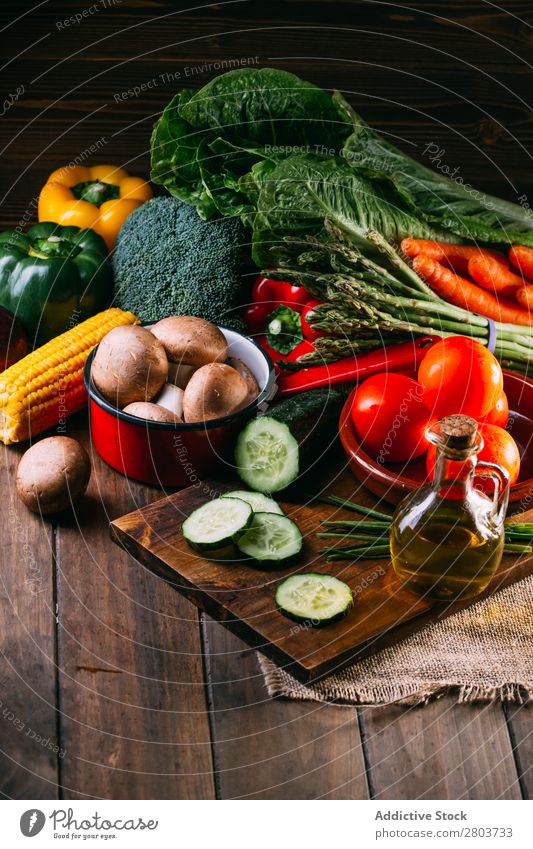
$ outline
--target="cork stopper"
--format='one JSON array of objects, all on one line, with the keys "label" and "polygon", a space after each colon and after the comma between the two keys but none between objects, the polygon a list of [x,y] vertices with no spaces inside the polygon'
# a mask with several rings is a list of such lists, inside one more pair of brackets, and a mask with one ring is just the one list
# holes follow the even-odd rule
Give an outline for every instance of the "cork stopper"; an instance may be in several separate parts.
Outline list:
[{"label": "cork stopper", "polygon": [[477,429],[477,424],[475,420],[468,416],[460,414],[455,414],[443,418],[440,423],[440,431],[442,440],[447,447],[453,450],[462,450],[470,448],[474,446]]}]

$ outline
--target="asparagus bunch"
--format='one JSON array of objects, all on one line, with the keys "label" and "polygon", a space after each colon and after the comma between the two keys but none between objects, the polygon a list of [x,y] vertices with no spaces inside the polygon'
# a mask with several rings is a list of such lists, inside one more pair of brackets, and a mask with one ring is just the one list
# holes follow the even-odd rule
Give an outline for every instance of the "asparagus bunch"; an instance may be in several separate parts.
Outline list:
[{"label": "asparagus bunch", "polygon": [[[366,519],[352,520],[329,520],[322,524],[329,529],[318,533],[317,538],[341,540],[348,542],[346,546],[331,546],[322,550],[328,561],[371,559],[378,559],[388,557],[390,553],[389,540],[391,516],[348,500],[333,495],[318,499],[320,502],[339,506],[367,517]],[[505,533],[504,554],[529,554],[533,552],[533,523],[517,523],[508,520],[505,524]]]},{"label": "asparagus bunch", "polygon": [[[466,335],[487,344],[489,335],[489,324],[486,318],[450,304],[438,297],[389,243],[376,231],[367,231],[359,246],[345,241],[341,232],[326,222],[329,239],[323,240],[309,236],[303,243],[301,239],[287,238],[281,250],[281,264],[278,270],[269,274],[301,285],[324,303],[314,310],[313,327],[327,334],[315,341],[315,352],[304,355],[299,362],[306,365],[336,360],[357,353],[423,335],[445,336]],[[497,339],[495,353],[503,366],[522,373],[527,373],[529,361],[533,356],[533,327],[496,323]]]}]

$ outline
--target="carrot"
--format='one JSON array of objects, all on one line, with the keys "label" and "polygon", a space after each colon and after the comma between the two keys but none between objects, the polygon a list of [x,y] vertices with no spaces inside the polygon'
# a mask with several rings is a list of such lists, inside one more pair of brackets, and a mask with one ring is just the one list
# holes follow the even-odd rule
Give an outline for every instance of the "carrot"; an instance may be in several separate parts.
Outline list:
[{"label": "carrot", "polygon": [[488,290],[505,297],[516,298],[516,291],[525,285],[523,277],[516,275],[509,267],[507,261],[502,262],[486,255],[472,256],[468,262],[468,271],[470,275],[477,284]]},{"label": "carrot", "polygon": [[508,256],[511,263],[524,277],[533,282],[533,249],[520,245],[514,245],[510,248]]},{"label": "carrot", "polygon": [[485,256],[506,261],[505,255],[492,249],[480,248],[476,246],[464,246],[429,240],[421,240],[406,238],[401,241],[401,249],[406,256],[413,258],[420,254],[430,257],[436,261],[442,262],[451,267],[453,271],[462,274],[468,272],[468,261],[474,256]]},{"label": "carrot", "polygon": [[525,309],[529,309],[533,312],[533,285],[524,284],[516,293],[516,298],[519,304]]},{"label": "carrot", "polygon": [[420,254],[413,259],[413,267],[428,284],[435,293],[448,302],[462,308],[500,322],[531,326],[533,322],[533,317],[529,311],[514,304],[502,298],[497,298],[491,293],[481,288],[469,280],[458,275],[430,257]]}]

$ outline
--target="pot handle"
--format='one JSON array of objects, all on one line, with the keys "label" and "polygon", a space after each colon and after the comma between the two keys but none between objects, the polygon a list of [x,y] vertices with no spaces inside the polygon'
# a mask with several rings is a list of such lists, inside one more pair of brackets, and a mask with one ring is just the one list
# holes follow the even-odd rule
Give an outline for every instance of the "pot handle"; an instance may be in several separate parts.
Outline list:
[{"label": "pot handle", "polygon": [[268,409],[277,395],[279,390],[278,382],[277,375],[268,394],[258,406],[258,413],[265,413]]}]

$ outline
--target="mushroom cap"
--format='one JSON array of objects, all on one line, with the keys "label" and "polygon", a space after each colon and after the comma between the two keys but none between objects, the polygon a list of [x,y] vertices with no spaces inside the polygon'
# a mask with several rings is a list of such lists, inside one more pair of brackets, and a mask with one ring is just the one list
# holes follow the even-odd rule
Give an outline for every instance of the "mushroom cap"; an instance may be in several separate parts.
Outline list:
[{"label": "mushroom cap", "polygon": [[170,423],[174,424],[181,423],[181,419],[167,408],[151,402],[133,402],[125,407],[122,411],[143,420]]},{"label": "mushroom cap", "polygon": [[202,366],[212,362],[224,362],[228,355],[228,346],[225,336],[217,326],[207,320],[190,316],[170,316],[158,322],[151,327],[151,331],[162,343],[170,361],[198,366]]},{"label": "mushroom cap", "polygon": [[196,422],[207,421],[223,417],[247,405],[248,393],[248,385],[245,379],[235,369],[224,363],[210,363],[196,370],[190,379],[184,391],[183,400],[183,413],[185,422]]},{"label": "mushroom cap", "polygon": [[82,445],[77,440],[63,436],[54,436],[43,439],[31,446],[24,454],[19,463],[16,476],[16,490],[23,503],[33,512],[44,515],[58,512],[71,506],[82,496],[87,487],[91,472],[91,465],[89,457]]},{"label": "mushroom cap", "polygon": [[246,363],[237,357],[229,357],[226,363],[236,370],[246,381],[248,388],[248,396],[246,404],[251,403],[259,394],[259,386],[253,373]]},{"label": "mushroom cap", "polygon": [[136,401],[150,401],[159,391],[166,381],[168,372],[168,360],[162,343],[146,328],[131,325],[117,327],[108,332],[99,344],[92,364],[91,375],[95,386],[108,401],[120,408]]}]

